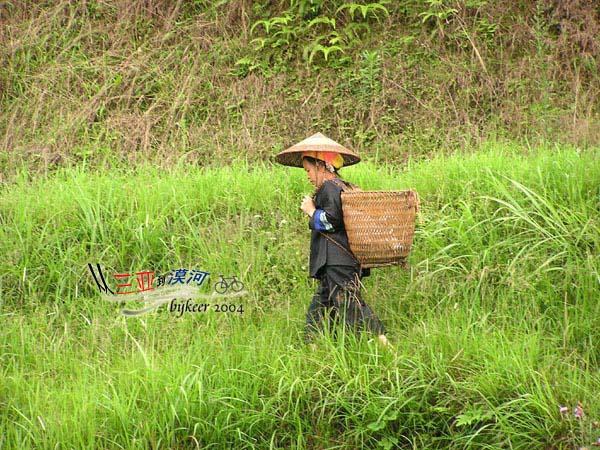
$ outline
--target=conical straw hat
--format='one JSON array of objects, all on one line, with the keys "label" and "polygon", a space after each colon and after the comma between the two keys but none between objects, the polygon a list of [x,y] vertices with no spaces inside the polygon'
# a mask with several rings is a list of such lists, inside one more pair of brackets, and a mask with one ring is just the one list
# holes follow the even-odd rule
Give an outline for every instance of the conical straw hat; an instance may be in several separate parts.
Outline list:
[{"label": "conical straw hat", "polygon": [[276,155],[276,160],[281,164],[294,167],[303,167],[302,162],[302,153],[306,151],[320,151],[335,152],[341,154],[344,160],[343,168],[360,162],[360,158],[358,154],[320,133],[316,133],[308,138],[292,146]]}]

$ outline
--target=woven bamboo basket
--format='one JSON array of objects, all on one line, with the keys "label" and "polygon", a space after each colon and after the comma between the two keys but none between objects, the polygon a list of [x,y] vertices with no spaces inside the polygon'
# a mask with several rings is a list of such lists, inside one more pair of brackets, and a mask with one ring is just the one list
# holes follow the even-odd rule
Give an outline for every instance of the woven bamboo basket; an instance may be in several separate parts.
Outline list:
[{"label": "woven bamboo basket", "polygon": [[406,260],[411,250],[414,235],[416,214],[419,206],[418,196],[416,192],[411,190],[403,191],[363,191],[359,189],[344,190],[341,195],[344,222],[349,244],[352,252],[365,268],[395,265],[406,266]]}]

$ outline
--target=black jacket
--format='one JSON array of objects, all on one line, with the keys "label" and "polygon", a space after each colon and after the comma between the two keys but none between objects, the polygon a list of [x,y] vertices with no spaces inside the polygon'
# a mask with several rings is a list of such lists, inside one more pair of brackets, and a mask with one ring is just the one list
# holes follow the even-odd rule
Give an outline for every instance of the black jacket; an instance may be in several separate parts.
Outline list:
[{"label": "black jacket", "polygon": [[[327,265],[353,266],[358,271],[359,263],[349,254],[337,245],[326,238],[316,229],[315,222],[317,214],[324,210],[325,219],[331,229],[320,231],[330,237],[351,253],[343,220],[343,214],[341,202],[341,194],[342,188],[330,180],[326,180],[316,192],[313,198],[317,210],[309,220],[309,227],[311,231],[309,275],[313,278],[319,279],[318,270]],[[361,277],[370,276],[370,268],[362,269]],[[344,181],[338,178],[343,183]]]}]

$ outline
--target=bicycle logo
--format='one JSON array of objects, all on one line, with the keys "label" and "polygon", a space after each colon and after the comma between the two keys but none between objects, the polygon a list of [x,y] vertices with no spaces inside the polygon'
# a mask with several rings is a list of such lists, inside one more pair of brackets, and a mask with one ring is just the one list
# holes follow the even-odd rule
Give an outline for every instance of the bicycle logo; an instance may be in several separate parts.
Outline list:
[{"label": "bicycle logo", "polygon": [[223,277],[223,275],[219,273],[219,281],[216,282],[214,286],[214,290],[218,293],[222,294],[226,293],[230,287],[234,292],[240,292],[244,287],[243,283],[237,279],[237,276],[227,277]]}]

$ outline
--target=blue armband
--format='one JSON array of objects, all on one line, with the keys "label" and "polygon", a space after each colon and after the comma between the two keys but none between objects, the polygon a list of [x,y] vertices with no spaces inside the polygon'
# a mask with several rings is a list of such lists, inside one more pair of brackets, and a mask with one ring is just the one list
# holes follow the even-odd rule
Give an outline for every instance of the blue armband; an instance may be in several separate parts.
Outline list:
[{"label": "blue armband", "polygon": [[315,229],[318,231],[332,231],[333,227],[327,219],[326,212],[321,209],[316,209],[313,215]]}]

